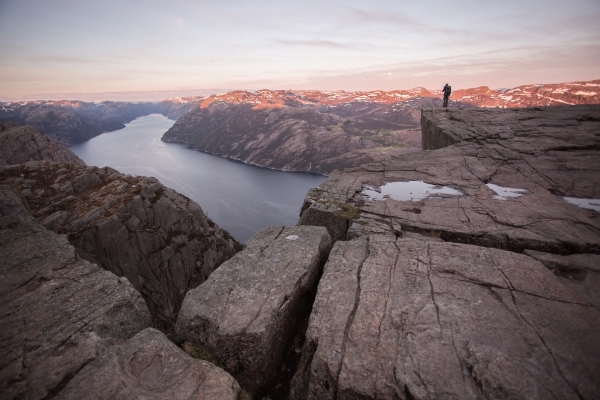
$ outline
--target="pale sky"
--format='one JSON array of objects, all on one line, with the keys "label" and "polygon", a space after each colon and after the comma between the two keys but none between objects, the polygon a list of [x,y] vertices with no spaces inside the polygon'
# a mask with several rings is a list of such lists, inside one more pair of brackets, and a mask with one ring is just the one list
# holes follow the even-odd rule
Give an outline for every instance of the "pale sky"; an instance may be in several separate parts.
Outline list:
[{"label": "pale sky", "polygon": [[156,100],[179,95],[199,95],[237,89],[391,90],[418,87],[440,89],[446,81],[456,89],[486,85],[492,88],[510,87],[534,83],[553,83],[600,79],[600,0],[445,0],[441,1],[281,0],[188,0],[153,1],[148,0],[0,0],[0,100],[20,100],[73,98],[87,100],[121,99],[126,100],[151,99]]}]

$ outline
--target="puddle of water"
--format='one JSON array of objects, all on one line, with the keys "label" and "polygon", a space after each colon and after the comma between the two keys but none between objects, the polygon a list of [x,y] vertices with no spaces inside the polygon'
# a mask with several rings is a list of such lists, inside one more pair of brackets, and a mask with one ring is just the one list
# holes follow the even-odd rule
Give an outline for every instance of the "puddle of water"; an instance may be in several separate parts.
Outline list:
[{"label": "puddle of water", "polygon": [[573,204],[585,209],[589,209],[594,210],[600,212],[600,199],[589,199],[579,198],[567,197],[563,197],[561,198],[571,204]]},{"label": "puddle of water", "polygon": [[370,200],[383,200],[389,198],[400,201],[416,201],[445,194],[448,195],[465,195],[460,190],[454,189],[449,187],[429,184],[422,181],[409,181],[407,182],[392,182],[384,184],[378,188],[368,188],[363,190],[362,194],[366,196]]},{"label": "puddle of water", "polygon": [[531,193],[528,189],[508,188],[499,186],[494,184],[489,183],[485,185],[496,193],[496,195],[492,197],[497,200],[508,200],[509,197],[519,197],[525,194],[529,194]]}]

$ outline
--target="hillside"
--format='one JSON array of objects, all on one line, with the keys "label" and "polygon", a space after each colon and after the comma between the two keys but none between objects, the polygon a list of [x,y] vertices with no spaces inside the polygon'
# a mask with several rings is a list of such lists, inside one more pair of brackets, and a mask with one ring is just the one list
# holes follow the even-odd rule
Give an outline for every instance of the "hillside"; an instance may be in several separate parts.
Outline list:
[{"label": "hillside", "polygon": [[102,133],[117,130],[124,128],[125,124],[139,117],[153,113],[160,113],[172,119],[177,119],[199,104],[201,98],[191,97],[170,99],[159,102],[115,102],[111,101],[97,102],[69,101],[44,101],[14,102],[0,103],[0,121],[13,121],[23,125],[29,125],[35,127],[63,145],[68,146],[86,141]]},{"label": "hillside", "polygon": [[[355,166],[401,154],[420,150],[421,145],[420,112],[421,108],[440,107],[442,102],[439,92],[421,88],[407,90],[359,92],[325,91],[262,90],[254,92],[238,91],[209,96],[202,101],[199,107],[182,116],[163,137],[163,141],[191,144],[197,150],[217,154],[266,167],[284,170],[309,171],[326,174],[336,169]],[[507,108],[571,104],[600,104],[599,81],[541,85],[528,85],[511,89],[493,90],[486,87],[456,90],[451,97],[450,108],[488,107]]]}]

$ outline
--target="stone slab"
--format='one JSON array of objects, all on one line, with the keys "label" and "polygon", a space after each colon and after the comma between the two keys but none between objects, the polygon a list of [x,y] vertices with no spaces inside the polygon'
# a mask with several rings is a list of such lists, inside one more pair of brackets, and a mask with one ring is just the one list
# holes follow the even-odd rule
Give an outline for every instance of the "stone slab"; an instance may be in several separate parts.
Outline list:
[{"label": "stone slab", "polygon": [[292,384],[291,399],[432,399],[439,398],[462,399],[499,398],[524,399],[594,399],[600,391],[600,310],[579,295],[576,287],[565,285],[566,278],[556,275],[535,259],[516,253],[470,245],[397,238],[387,235],[371,235],[346,242],[336,242],[325,267],[311,315],[301,362]]},{"label": "stone slab", "polygon": [[11,195],[0,195],[0,327],[0,391],[3,399],[21,398],[38,399],[55,396],[78,371],[111,345],[130,338],[141,330],[151,325],[150,314],[141,296],[126,280],[122,281],[114,274],[79,258],[65,236],[47,230],[21,207],[10,200]]},{"label": "stone slab", "polygon": [[239,384],[225,371],[206,361],[193,359],[166,338],[164,334],[152,328],[147,328],[127,341],[111,347],[82,369],[77,375],[55,399],[81,399],[86,398],[109,399],[136,399],[211,400],[216,399],[237,400],[240,389]]},{"label": "stone slab", "polygon": [[245,249],[223,264],[199,287],[188,292],[181,309],[176,326],[176,333],[179,339],[204,346],[212,353],[223,367],[235,377],[245,389],[255,392],[263,388],[273,379],[296,332],[296,324],[310,305],[308,301],[310,291],[315,289],[322,264],[331,246],[331,240],[325,228],[308,226],[289,227],[276,226],[265,228],[247,242]]}]

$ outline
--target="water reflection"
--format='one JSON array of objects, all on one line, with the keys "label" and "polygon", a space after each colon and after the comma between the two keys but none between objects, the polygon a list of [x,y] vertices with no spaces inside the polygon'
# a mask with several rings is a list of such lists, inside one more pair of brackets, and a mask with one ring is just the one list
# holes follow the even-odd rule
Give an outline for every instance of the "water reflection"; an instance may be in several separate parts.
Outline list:
[{"label": "water reflection", "polygon": [[566,197],[562,197],[563,199],[564,200],[571,204],[573,204],[585,209],[589,209],[594,210],[600,212],[600,199],[588,199],[582,198]]},{"label": "water reflection", "polygon": [[393,182],[387,183],[377,188],[367,188],[362,191],[362,194],[371,200],[382,200],[388,198],[400,201],[416,201],[431,197],[437,197],[443,194],[448,195],[464,195],[462,191],[445,186],[435,185],[429,184],[422,181],[410,181],[406,182]]},{"label": "water reflection", "polygon": [[489,183],[485,185],[492,190],[497,194],[493,196],[493,199],[500,200],[508,200],[509,197],[519,197],[525,194],[529,194],[531,193],[528,189],[523,189],[503,187],[493,184]]}]

